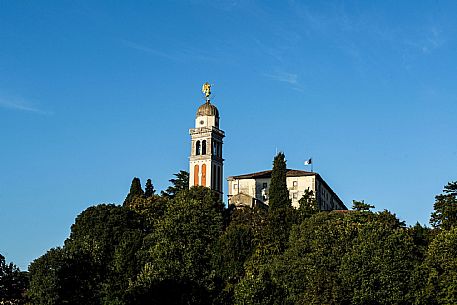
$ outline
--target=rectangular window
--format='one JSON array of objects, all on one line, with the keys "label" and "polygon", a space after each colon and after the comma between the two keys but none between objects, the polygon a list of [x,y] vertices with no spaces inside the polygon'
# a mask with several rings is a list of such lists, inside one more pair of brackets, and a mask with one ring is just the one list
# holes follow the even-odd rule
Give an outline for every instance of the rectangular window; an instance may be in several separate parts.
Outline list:
[{"label": "rectangular window", "polygon": [[236,190],[238,186],[235,182],[233,185],[233,189]]},{"label": "rectangular window", "polygon": [[293,193],[293,199],[297,199],[298,198],[298,194],[297,193]]},{"label": "rectangular window", "polygon": [[293,181],[293,186],[294,188],[298,187],[298,181]]},{"label": "rectangular window", "polygon": [[214,190],[216,190],[216,165],[213,165],[213,172],[211,173],[212,177],[212,187],[210,187]]},{"label": "rectangular window", "polygon": [[268,184],[267,183],[263,183],[263,184],[262,188],[265,189],[267,188]]},{"label": "rectangular window", "polygon": [[222,191],[221,178],[221,167],[219,166],[217,166],[217,189],[218,191]]}]

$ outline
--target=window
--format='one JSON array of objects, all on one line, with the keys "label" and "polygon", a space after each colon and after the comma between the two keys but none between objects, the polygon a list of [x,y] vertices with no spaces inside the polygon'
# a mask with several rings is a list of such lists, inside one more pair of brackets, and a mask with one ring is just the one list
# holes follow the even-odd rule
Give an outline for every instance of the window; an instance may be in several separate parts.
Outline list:
[{"label": "window", "polygon": [[200,141],[197,141],[196,144],[196,155],[200,155]]},{"label": "window", "polygon": [[217,169],[218,167],[217,176],[217,190],[221,191],[221,167],[218,166]]},{"label": "window", "polygon": [[293,199],[297,199],[298,197],[298,195],[295,191],[293,194]]},{"label": "window", "polygon": [[199,180],[199,166],[197,163],[194,167],[194,186],[198,186],[199,182],[198,184]]},{"label": "window", "polygon": [[233,185],[233,189],[236,190],[238,186],[238,184],[234,183]]},{"label": "window", "polygon": [[202,171],[201,184],[202,186],[206,186],[206,164],[203,164],[202,167]]},{"label": "window", "polygon": [[267,183],[263,183],[262,188],[265,189],[267,188],[268,184]]},{"label": "window", "polygon": [[213,144],[212,147],[212,155],[214,155],[215,157],[216,153],[216,142],[214,141],[211,143]]},{"label": "window", "polygon": [[206,155],[206,140],[203,140],[202,143],[202,155]]},{"label": "window", "polygon": [[212,184],[211,188],[214,190],[216,190],[216,165],[213,165],[213,170],[211,174],[212,178]]}]

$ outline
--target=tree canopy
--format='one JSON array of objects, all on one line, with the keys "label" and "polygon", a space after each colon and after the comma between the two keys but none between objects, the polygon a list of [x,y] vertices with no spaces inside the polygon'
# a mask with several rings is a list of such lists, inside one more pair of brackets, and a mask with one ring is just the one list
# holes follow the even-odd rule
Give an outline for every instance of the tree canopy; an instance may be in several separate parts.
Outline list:
[{"label": "tree canopy", "polygon": [[174,173],[175,178],[170,179],[171,184],[166,190],[162,192],[162,195],[167,196],[171,198],[173,198],[181,191],[185,190],[189,188],[189,173],[186,171],[181,170],[181,171],[175,174]]},{"label": "tree canopy", "polygon": [[443,193],[435,197],[434,210],[431,216],[430,223],[434,228],[449,229],[457,224],[457,181],[446,184],[444,188]]},{"label": "tree canopy", "polygon": [[0,254],[0,304],[23,304],[23,296],[28,285],[28,281],[27,274],[20,271],[18,267],[12,263],[7,264],[4,256]]},{"label": "tree canopy", "polygon": [[394,214],[386,210],[373,212],[373,205],[355,200],[353,211],[319,211],[313,192],[309,191],[301,198],[297,209],[292,209],[286,183],[286,166],[284,153],[275,156],[270,192],[271,208],[225,208],[218,194],[203,186],[188,188],[185,171],[176,174],[168,191],[158,195],[152,192],[152,183],[149,179],[143,192],[138,178],[134,179],[125,205],[103,204],[90,207],[77,216],[63,247],[53,248],[34,261],[29,268],[30,283],[25,297],[26,278],[14,265],[6,263],[0,255],[0,301],[33,304],[266,304],[367,304],[386,305],[457,304],[457,231],[454,218],[454,207],[457,190],[455,182],[449,183],[436,199],[431,229],[418,224],[409,227]]}]

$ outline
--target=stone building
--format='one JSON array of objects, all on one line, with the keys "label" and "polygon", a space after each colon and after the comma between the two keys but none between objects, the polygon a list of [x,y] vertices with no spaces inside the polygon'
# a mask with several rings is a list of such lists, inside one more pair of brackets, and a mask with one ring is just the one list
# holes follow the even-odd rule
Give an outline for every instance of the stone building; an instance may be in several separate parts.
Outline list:
[{"label": "stone building", "polygon": [[[289,192],[290,198],[294,207],[299,207],[299,201],[307,190],[313,191],[319,207],[322,210],[348,210],[342,201],[318,173],[299,170],[287,169],[286,178],[286,182]],[[228,203],[238,206],[247,206],[251,207],[264,204],[268,205],[269,199],[269,190],[271,179],[271,170],[268,170],[249,174],[228,177]]]}]

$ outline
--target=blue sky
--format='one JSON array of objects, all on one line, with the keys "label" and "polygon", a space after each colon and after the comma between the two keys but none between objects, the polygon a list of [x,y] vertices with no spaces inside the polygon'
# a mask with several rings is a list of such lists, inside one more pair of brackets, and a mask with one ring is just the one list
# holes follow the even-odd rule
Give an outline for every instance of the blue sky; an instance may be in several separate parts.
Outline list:
[{"label": "blue sky", "polygon": [[314,166],[349,207],[353,199],[369,201],[379,210],[388,209],[410,224],[427,224],[435,196],[448,181],[457,180],[457,118],[457,1],[362,1],[346,2],[194,0],[188,1],[0,1],[0,252],[23,269],[33,260],[50,248],[62,245],[76,216],[89,206],[99,203],[122,203],[133,177],[151,178],[157,189],[165,189],[172,174],[187,168],[190,146],[188,129],[193,127],[196,109],[203,101],[201,86],[206,80],[213,83],[214,102],[221,112],[221,127],[226,133],[224,148],[225,176],[270,169],[276,149],[284,151],[290,168],[304,169],[303,161],[313,156]]}]

